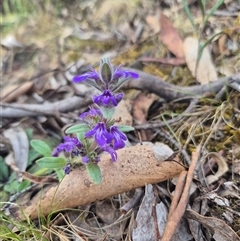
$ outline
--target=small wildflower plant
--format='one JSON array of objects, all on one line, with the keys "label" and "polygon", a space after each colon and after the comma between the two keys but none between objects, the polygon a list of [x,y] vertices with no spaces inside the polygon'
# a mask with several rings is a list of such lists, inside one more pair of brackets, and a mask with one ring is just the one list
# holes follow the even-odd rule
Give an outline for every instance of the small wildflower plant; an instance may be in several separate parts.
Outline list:
[{"label": "small wildflower plant", "polygon": [[[128,70],[124,70],[119,66],[114,68],[109,59],[102,59],[100,62],[99,72],[92,68],[87,73],[73,77],[73,82],[78,83],[84,82],[96,88],[99,92],[99,94],[93,96],[91,100],[96,104],[97,108],[90,107],[88,111],[83,113],[79,117],[79,123],[72,126],[66,130],[66,135],[64,138],[64,142],[58,145],[52,152],[52,156],[49,157],[49,150],[43,142],[34,140],[32,146],[39,150],[44,157],[38,160],[37,163],[44,168],[63,169],[65,174],[70,174],[71,170],[76,164],[81,163],[85,165],[89,175],[93,182],[97,184],[101,183],[102,178],[101,171],[98,165],[100,159],[100,155],[104,152],[109,153],[113,162],[117,161],[117,150],[125,147],[125,143],[127,138],[124,132],[132,131],[134,128],[130,126],[120,125],[115,125],[119,121],[112,118],[116,107],[123,98],[123,93],[116,93],[120,86],[128,79],[135,79],[139,77],[137,73]],[[48,154],[46,157],[45,154],[44,147]]]}]

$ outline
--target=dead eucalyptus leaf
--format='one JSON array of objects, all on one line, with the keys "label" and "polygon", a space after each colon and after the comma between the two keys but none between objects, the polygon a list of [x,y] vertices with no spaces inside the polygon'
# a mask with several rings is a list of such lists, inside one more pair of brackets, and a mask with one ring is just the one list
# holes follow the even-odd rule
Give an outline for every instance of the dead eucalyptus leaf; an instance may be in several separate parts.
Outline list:
[{"label": "dead eucalyptus leaf", "polygon": [[148,25],[152,31],[154,35],[155,34],[158,33],[160,31],[159,18],[158,14],[154,15],[147,15],[145,19]]},{"label": "dead eucalyptus leaf", "polygon": [[1,45],[9,49],[17,48],[21,48],[25,46],[24,45],[18,41],[14,35],[8,35],[4,38],[1,38]]},{"label": "dead eucalyptus leaf", "polygon": [[138,61],[149,62],[159,63],[166,64],[176,66],[182,65],[185,64],[185,59],[183,58],[160,58],[146,57],[142,57],[138,59],[140,60]]},{"label": "dead eucalyptus leaf", "polygon": [[223,65],[219,67],[218,70],[221,74],[227,76],[231,76],[235,74],[236,74],[237,71],[236,70],[234,67],[235,66],[229,65]]},{"label": "dead eucalyptus leaf", "polygon": [[[120,117],[121,119],[122,120],[118,123],[121,125],[127,125],[132,126],[133,120],[131,113],[130,115],[131,107],[129,100],[122,100],[118,105],[115,110],[114,114],[112,118],[118,120]],[[118,124],[117,122],[116,124]]]},{"label": "dead eucalyptus leaf", "polygon": [[[156,217],[157,221],[158,229],[161,235],[163,233],[167,222],[168,211],[164,203],[162,201],[154,206],[154,203],[156,203],[156,199],[153,190],[153,186],[149,184],[145,188],[145,195],[140,206],[136,219],[136,224],[137,222],[136,228],[133,229],[132,237],[133,241],[155,240],[155,230],[154,219],[152,214],[154,211],[154,207],[156,210]],[[185,241],[192,240],[192,236],[189,231],[185,221],[182,220],[173,237],[171,241]]]},{"label": "dead eucalyptus leaf", "polygon": [[33,82],[27,82],[20,85],[13,85],[15,84],[5,87],[7,88],[4,88],[2,93],[1,100],[3,102],[10,102],[16,99],[20,96],[24,95],[26,93],[32,88],[33,84]]},{"label": "dead eucalyptus leaf", "polygon": [[[28,138],[25,131],[21,128],[19,127],[15,127],[17,128],[13,128],[6,130],[3,132],[4,136],[10,140],[14,152],[14,156],[15,160],[13,164],[12,162],[11,168],[16,171],[17,169],[20,171],[25,171],[26,169],[28,160],[29,144]],[[20,176],[19,179],[21,180]]]},{"label": "dead eucalyptus leaf", "polygon": [[155,183],[172,178],[185,169],[180,164],[171,161],[163,162],[159,161],[155,158],[154,151],[151,147],[142,145],[140,146],[134,146],[125,148],[117,151],[118,156],[118,160],[113,163],[108,155],[103,155],[99,164],[102,174],[102,182],[98,185],[92,183],[85,169],[75,168],[70,174],[65,176],[58,187],[53,187],[45,193],[40,193],[27,203],[28,205],[21,206],[19,210],[16,210],[15,215],[23,219],[24,219],[28,216],[33,219],[37,218],[40,212],[41,214],[46,215],[51,212],[61,209],[75,207],[93,202],[97,200],[101,200],[145,185],[149,183]]},{"label": "dead eucalyptus leaf", "polygon": [[182,39],[180,35],[171,22],[165,15],[161,13],[160,17],[160,21],[161,29],[159,37],[163,44],[178,58],[184,58],[183,43]]},{"label": "dead eucalyptus leaf", "polygon": [[206,157],[209,157],[207,156],[214,158],[218,165],[218,169],[216,173],[214,175],[210,175],[206,177],[206,178],[208,185],[209,185],[219,180],[222,175],[226,173],[229,169],[227,164],[226,161],[223,156],[217,153],[213,152],[209,153],[208,154]]},{"label": "dead eucalyptus leaf", "polygon": [[154,226],[154,219],[152,215],[153,203],[154,205],[155,199],[152,185],[146,185],[145,190],[145,194],[143,199],[136,217],[136,224],[137,222],[136,228],[133,229],[132,236],[133,241],[138,241],[153,240],[155,239]]},{"label": "dead eucalyptus leaf", "polygon": [[202,55],[198,65],[197,72],[196,69],[196,65],[198,56],[198,52],[199,44],[198,40],[192,37],[188,37],[184,40],[183,47],[183,48],[187,65],[190,70],[192,74],[197,80],[198,82],[202,84],[206,84],[212,81],[214,81],[218,78],[216,70],[211,58],[211,56],[207,47],[205,47],[202,53]]},{"label": "dead eucalyptus leaf", "polygon": [[217,218],[211,217],[207,217],[203,216],[192,210],[188,209],[186,211],[186,216],[191,219],[193,219],[199,222],[204,226],[214,231],[213,238],[217,241],[240,241],[240,239],[238,235],[234,232],[234,230],[223,221]]},{"label": "dead eucalyptus leaf", "polygon": [[120,216],[120,210],[115,207],[114,206],[110,199],[104,199],[106,200],[96,202],[96,212],[97,216],[101,218],[101,219],[105,225],[101,227],[104,230],[108,233],[108,235],[113,237],[116,239],[121,239],[124,233],[124,230],[125,222],[117,222],[117,220]]},{"label": "dead eucalyptus leaf", "polygon": [[[144,93],[141,92],[136,98],[133,103],[133,118],[136,124],[137,123],[139,125],[147,123],[147,121],[148,111],[153,102],[157,99],[156,95],[152,94],[148,95]],[[152,135],[153,134],[151,130],[141,130],[141,137],[143,141],[148,140],[149,140]]]}]

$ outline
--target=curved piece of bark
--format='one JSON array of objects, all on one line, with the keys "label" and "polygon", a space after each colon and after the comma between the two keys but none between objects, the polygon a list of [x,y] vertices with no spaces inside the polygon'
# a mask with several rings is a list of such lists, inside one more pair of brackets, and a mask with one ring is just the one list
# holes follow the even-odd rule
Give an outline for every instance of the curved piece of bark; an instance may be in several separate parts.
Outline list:
[{"label": "curved piece of bark", "polygon": [[118,156],[118,160],[116,162],[112,163],[109,155],[103,155],[99,164],[103,178],[101,184],[97,185],[91,182],[86,170],[75,169],[68,175],[67,175],[57,187],[52,187],[45,193],[39,193],[31,200],[26,204],[16,209],[16,207],[9,211],[14,215],[23,219],[27,217],[33,219],[37,218],[39,214],[45,215],[58,210],[68,208],[72,208],[116,195],[145,185],[151,183],[157,183],[171,178],[181,173],[184,169],[181,165],[175,162],[159,160],[159,157],[156,157],[152,148],[148,146],[140,145],[142,146],[135,146],[122,149],[117,152]]}]

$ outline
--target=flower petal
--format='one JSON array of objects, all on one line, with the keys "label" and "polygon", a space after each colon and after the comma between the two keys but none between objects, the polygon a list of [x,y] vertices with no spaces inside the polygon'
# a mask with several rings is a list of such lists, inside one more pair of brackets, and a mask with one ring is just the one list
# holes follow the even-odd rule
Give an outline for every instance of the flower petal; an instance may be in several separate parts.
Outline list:
[{"label": "flower petal", "polygon": [[65,142],[64,143],[60,143],[53,152],[52,155],[54,156],[58,156],[60,152],[64,151],[67,152],[71,152],[75,150],[77,149],[75,148],[81,148],[82,146],[82,145],[76,137],[70,138],[72,137],[65,136],[64,139]]},{"label": "flower petal", "polygon": [[125,146],[125,142],[123,142],[127,140],[127,139],[126,135],[120,131],[119,130],[117,126],[114,126],[110,127],[110,133],[113,137],[113,148],[116,150],[123,148]]},{"label": "flower petal", "polygon": [[108,146],[104,146],[103,145],[102,150],[108,152],[111,156],[112,161],[114,161],[114,163],[117,159],[117,153],[116,152],[111,146],[107,145]]},{"label": "flower petal", "polygon": [[109,90],[105,90],[101,95],[97,95],[93,96],[93,102],[97,104],[97,105],[101,107],[101,106],[106,107],[111,107],[115,106],[115,108],[122,99],[123,98],[123,94],[121,93],[115,95]]},{"label": "flower petal", "polygon": [[71,171],[71,166],[69,162],[63,169],[65,174],[69,174]]},{"label": "flower petal", "polygon": [[82,162],[85,164],[89,163],[90,160],[88,156],[84,156],[83,158],[82,156]]},{"label": "flower petal", "polygon": [[85,136],[85,137],[89,138],[88,137],[94,136],[95,141],[96,141],[99,146],[103,146],[107,143],[106,142],[111,140],[112,138],[112,137],[107,131],[106,124],[103,122],[99,122],[94,128],[86,133]]},{"label": "flower petal", "polygon": [[93,70],[92,71],[81,75],[77,76],[74,77],[73,80],[75,83],[79,82],[83,82],[87,80],[88,79],[92,79],[96,80],[100,79],[100,77],[97,71]]}]

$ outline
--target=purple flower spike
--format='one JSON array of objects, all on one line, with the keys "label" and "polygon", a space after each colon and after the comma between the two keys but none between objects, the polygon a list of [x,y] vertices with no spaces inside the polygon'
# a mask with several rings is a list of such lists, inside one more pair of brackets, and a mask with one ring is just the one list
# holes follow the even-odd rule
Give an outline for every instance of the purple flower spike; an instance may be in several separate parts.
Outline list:
[{"label": "purple flower spike", "polygon": [[71,171],[71,166],[69,162],[63,169],[65,174],[69,174]]},{"label": "purple flower spike", "polygon": [[82,145],[76,137],[71,138],[67,136],[65,136],[64,139],[65,143],[60,143],[57,147],[52,153],[52,157],[53,156],[57,157],[58,156],[60,152],[64,151],[66,152],[70,152],[75,151],[76,148],[81,148],[82,146]]},{"label": "purple flower spike", "polygon": [[123,148],[125,146],[125,142],[123,142],[127,140],[127,139],[126,135],[120,131],[119,130],[117,126],[114,126],[110,127],[110,133],[113,137],[113,148],[116,150]]},{"label": "purple flower spike", "polygon": [[106,124],[102,122],[99,122],[94,128],[86,133],[85,136],[86,137],[88,138],[94,136],[95,140],[99,146],[104,146],[106,143],[111,141],[112,140],[112,136],[107,132]]},{"label": "purple flower spike", "polygon": [[123,97],[123,93],[120,93],[115,95],[109,90],[105,90],[101,95],[97,95],[93,96],[93,101],[99,106],[107,107],[107,108],[115,106],[116,107],[120,101],[121,101]]},{"label": "purple flower spike", "polygon": [[103,145],[102,150],[108,152],[111,156],[112,161],[115,162],[117,159],[117,153],[116,152],[111,146],[107,145],[105,146],[104,147]]},{"label": "purple flower spike", "polygon": [[139,77],[139,75],[133,71],[121,69],[121,66],[114,68],[109,59],[101,59],[100,63],[99,72],[91,68],[91,72],[86,73],[78,76],[75,76],[73,79],[74,82],[82,82],[86,81],[86,83],[93,86],[102,92],[106,90],[114,91],[119,88],[120,85],[127,80],[131,78],[135,79]]}]

